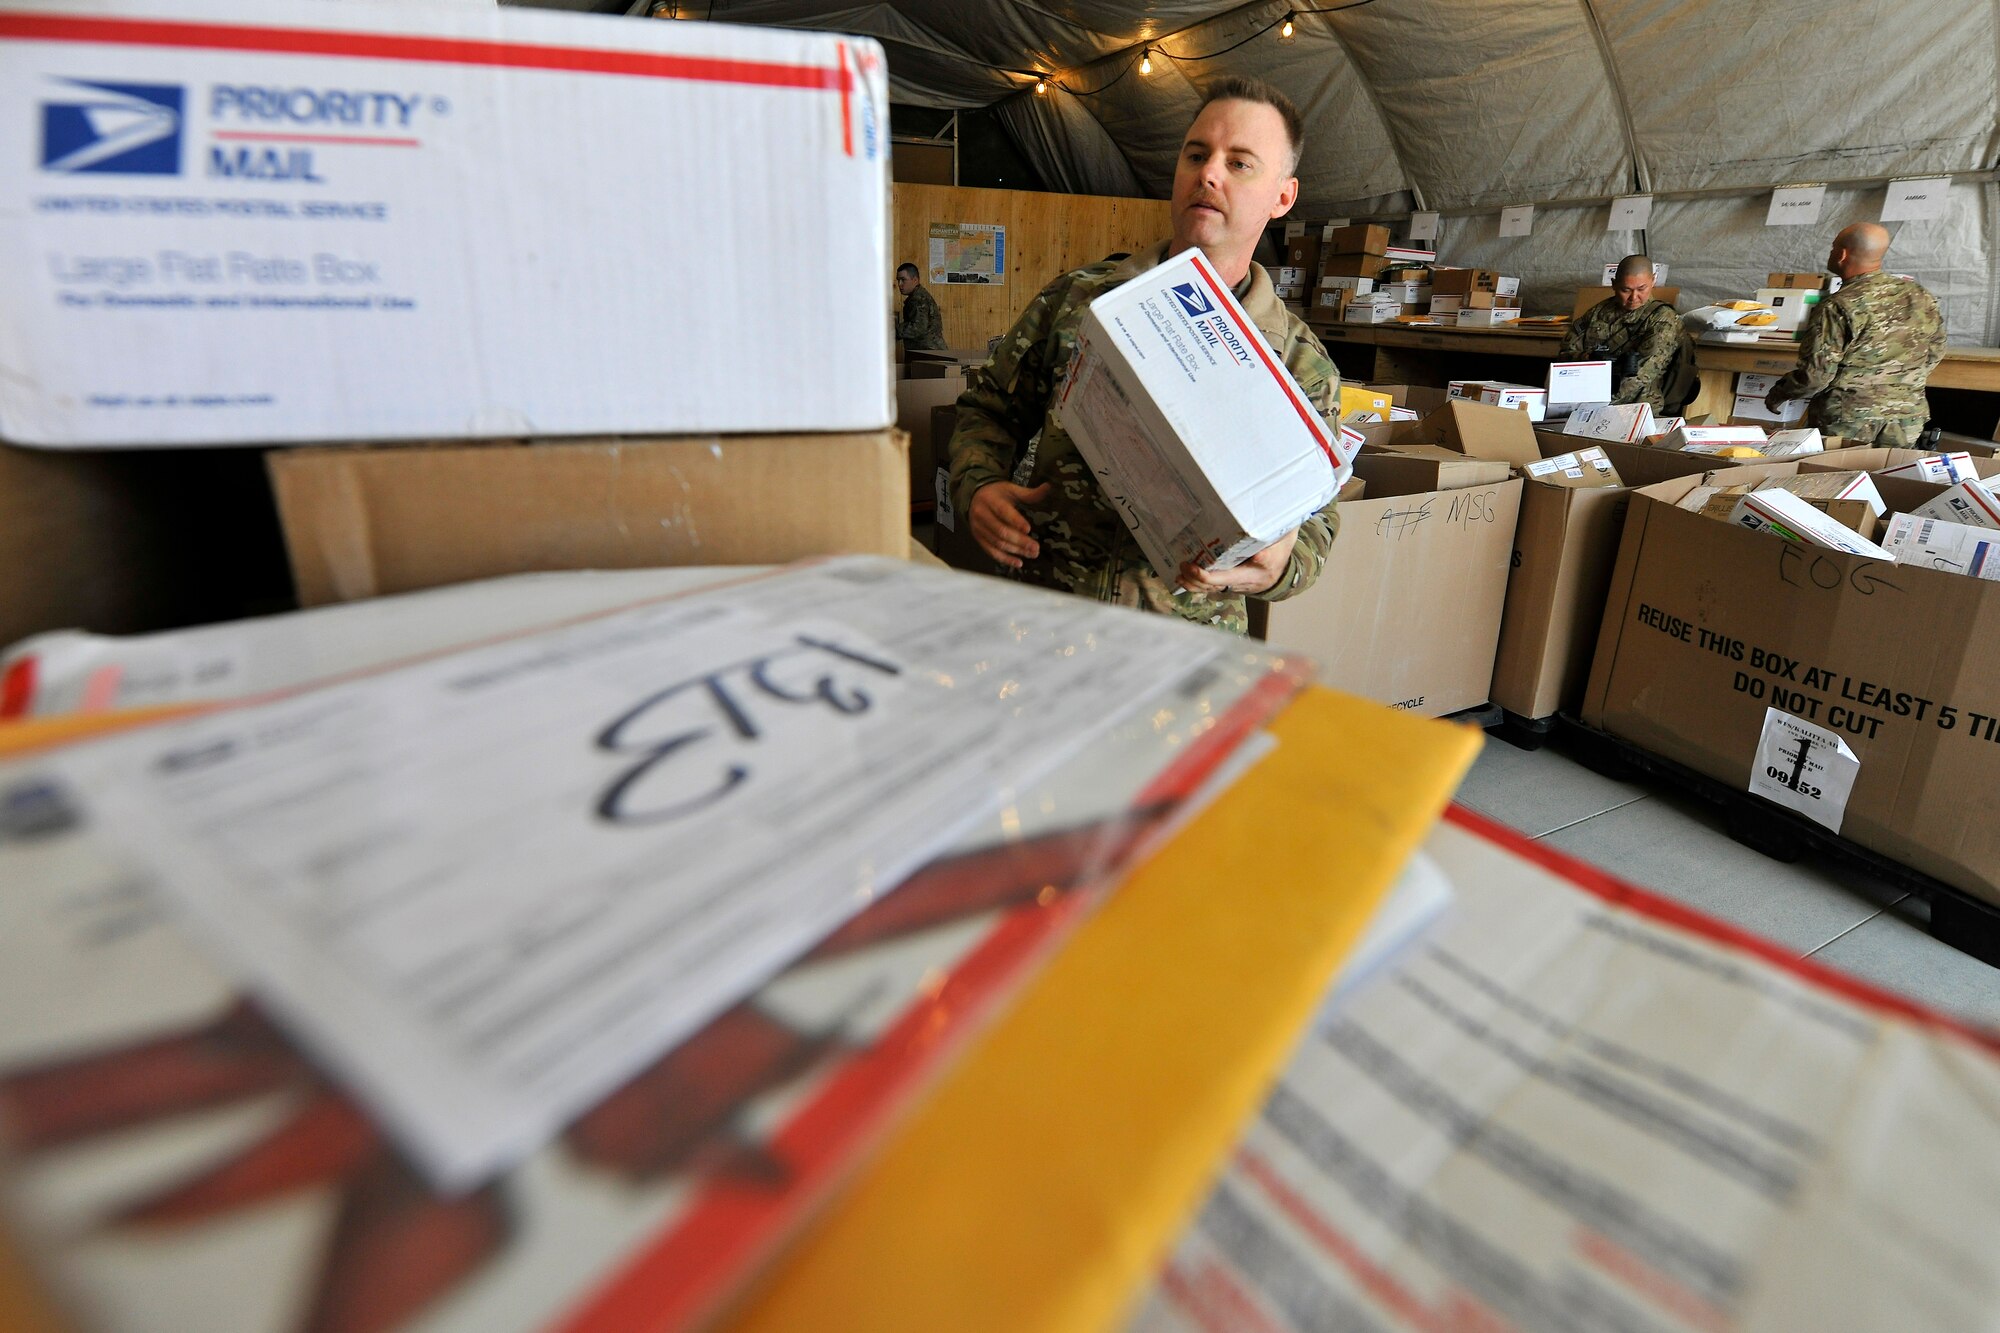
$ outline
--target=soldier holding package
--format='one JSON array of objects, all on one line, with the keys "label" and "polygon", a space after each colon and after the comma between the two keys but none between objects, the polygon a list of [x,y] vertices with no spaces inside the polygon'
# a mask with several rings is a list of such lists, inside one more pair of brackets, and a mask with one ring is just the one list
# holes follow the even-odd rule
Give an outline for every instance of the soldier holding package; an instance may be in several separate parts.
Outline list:
[{"label": "soldier holding package", "polygon": [[1773,386],[1765,402],[1774,412],[1782,402],[1811,398],[1815,423],[1822,432],[1861,445],[1904,447],[1916,444],[1929,416],[1924,386],[1942,357],[1945,343],[1944,322],[1935,298],[1915,281],[1881,271],[1890,239],[1886,230],[1875,223],[1856,223],[1839,232],[1828,254],[1827,269],[1844,280],[1840,291],[1819,301],[1800,339],[1800,365]]},{"label": "soldier holding package", "polygon": [[1289,211],[1298,193],[1299,113],[1281,93],[1256,81],[1231,78],[1212,86],[1183,142],[1172,197],[1173,236],[1138,254],[1063,274],[1042,291],[1000,342],[988,364],[969,371],[950,445],[952,505],[985,553],[1025,582],[1170,615],[1240,633],[1247,632],[1246,596],[1280,601],[1315,582],[1335,537],[1337,519],[1331,502],[1292,533],[1234,568],[1216,571],[1185,563],[1178,571],[1154,571],[1121,517],[1109,506],[1075,445],[1050,412],[1061,393],[1083,312],[1093,299],[1193,246],[1201,249],[1329,426],[1338,429],[1338,373],[1315,336],[1277,299],[1270,277],[1251,258],[1267,223]]}]

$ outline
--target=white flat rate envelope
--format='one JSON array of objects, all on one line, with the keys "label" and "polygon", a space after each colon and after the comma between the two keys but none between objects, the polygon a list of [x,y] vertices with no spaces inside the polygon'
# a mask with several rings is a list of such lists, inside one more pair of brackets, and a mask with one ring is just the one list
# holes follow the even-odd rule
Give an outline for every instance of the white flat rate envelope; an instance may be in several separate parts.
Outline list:
[{"label": "white flat rate envelope", "polygon": [[52,779],[158,879],[193,927],[389,1126],[414,1161],[442,1188],[469,1187],[542,1144],[573,1117],[899,881],[1020,784],[1059,765],[1137,705],[1233,645],[1229,639],[1172,620],[875,558],[846,558],[655,603],[282,698],[58,752],[0,776],[0,801]]}]

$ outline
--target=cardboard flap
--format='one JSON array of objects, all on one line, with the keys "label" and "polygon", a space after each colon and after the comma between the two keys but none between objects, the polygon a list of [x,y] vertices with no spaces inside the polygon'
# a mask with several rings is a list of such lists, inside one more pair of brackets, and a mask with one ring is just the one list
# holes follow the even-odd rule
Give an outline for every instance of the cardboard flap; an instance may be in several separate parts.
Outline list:
[{"label": "cardboard flap", "polygon": [[1452,398],[1420,422],[1427,440],[1439,442],[1468,456],[1519,464],[1535,461],[1542,456],[1529,415],[1523,410],[1505,408]]},{"label": "cardboard flap", "polygon": [[1356,474],[1369,482],[1369,495],[1373,498],[1414,495],[1501,483],[1508,479],[1509,465],[1497,461],[1469,458],[1440,448],[1420,446],[1411,450],[1363,454],[1356,459]]}]

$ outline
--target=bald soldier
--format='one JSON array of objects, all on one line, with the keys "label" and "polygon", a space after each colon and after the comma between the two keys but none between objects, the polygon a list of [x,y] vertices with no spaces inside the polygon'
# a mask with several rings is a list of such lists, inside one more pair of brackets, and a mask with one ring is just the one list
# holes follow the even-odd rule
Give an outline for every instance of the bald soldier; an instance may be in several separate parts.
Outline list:
[{"label": "bald soldier", "polygon": [[1656,414],[1666,414],[1669,389],[1678,389],[1677,357],[1691,363],[1691,349],[1682,355],[1687,338],[1680,318],[1670,305],[1655,299],[1652,261],[1645,255],[1629,255],[1620,261],[1614,276],[1612,296],[1592,307],[1570,328],[1562,346],[1560,360],[1612,360],[1615,404],[1647,403]]},{"label": "bald soldier", "polygon": [[1945,343],[1943,319],[1935,298],[1916,282],[1881,271],[1890,240],[1887,230],[1874,223],[1856,223],[1841,231],[1832,244],[1825,267],[1844,281],[1841,290],[1819,301],[1800,338],[1800,365],[1771,388],[1765,404],[1775,412],[1783,402],[1811,398],[1813,422],[1824,432],[1859,444],[1897,447],[1915,444],[1929,416],[1924,385],[1942,357]]},{"label": "bald soldier", "polygon": [[1033,300],[986,365],[969,371],[950,445],[952,505],[986,555],[1023,581],[1104,601],[1170,614],[1237,633],[1247,632],[1247,596],[1276,601],[1296,594],[1316,581],[1335,536],[1336,520],[1332,503],[1263,551],[1231,569],[1154,570],[1051,409],[1062,391],[1084,310],[1093,299],[1188,249],[1199,246],[1332,430],[1337,429],[1339,376],[1320,342],[1279,302],[1268,274],[1251,259],[1267,224],[1292,208],[1303,128],[1297,110],[1281,93],[1255,80],[1230,78],[1211,86],[1180,148],[1170,208],[1172,237],[1119,261],[1107,260],[1057,277]]}]

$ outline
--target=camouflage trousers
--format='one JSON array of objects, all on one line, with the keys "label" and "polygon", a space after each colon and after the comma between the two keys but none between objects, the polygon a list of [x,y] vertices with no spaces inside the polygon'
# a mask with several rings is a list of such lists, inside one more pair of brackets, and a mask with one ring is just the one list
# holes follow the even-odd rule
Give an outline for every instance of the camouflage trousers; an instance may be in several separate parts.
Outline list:
[{"label": "camouflage trousers", "polygon": [[1881,420],[1847,420],[1829,418],[1821,421],[1820,428],[1823,434],[1835,436],[1854,446],[1897,448],[1914,446],[1926,425],[1925,418]]}]

